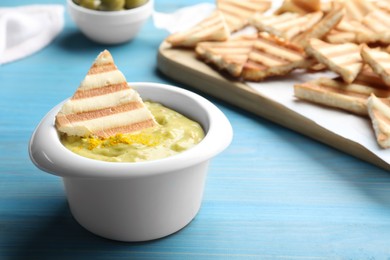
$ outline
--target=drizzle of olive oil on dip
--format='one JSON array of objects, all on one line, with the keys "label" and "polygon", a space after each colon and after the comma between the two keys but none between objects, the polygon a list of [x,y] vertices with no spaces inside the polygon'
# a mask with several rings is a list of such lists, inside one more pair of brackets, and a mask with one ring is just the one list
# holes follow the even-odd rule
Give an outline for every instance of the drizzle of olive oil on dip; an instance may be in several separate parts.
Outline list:
[{"label": "drizzle of olive oil on dip", "polygon": [[192,147],[201,141],[204,137],[204,132],[202,128],[198,123],[193,121],[177,112],[170,109],[158,103],[146,101],[145,104],[154,116],[159,125],[155,127],[129,134],[120,134],[104,139],[90,136],[88,137],[68,136],[65,134],[61,135],[61,142],[66,148],[75,153],[88,158],[104,161],[117,162],[135,162],[156,160],[174,155],[186,150]]}]

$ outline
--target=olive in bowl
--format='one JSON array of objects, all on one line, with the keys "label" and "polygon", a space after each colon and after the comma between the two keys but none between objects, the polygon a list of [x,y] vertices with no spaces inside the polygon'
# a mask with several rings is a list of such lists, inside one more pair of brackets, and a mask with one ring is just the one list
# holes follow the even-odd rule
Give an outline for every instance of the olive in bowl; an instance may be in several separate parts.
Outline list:
[{"label": "olive in bowl", "polygon": [[141,0],[133,1],[119,1],[116,3],[109,1],[78,0],[78,3],[73,0],[67,0],[67,8],[72,19],[84,35],[88,38],[96,42],[104,44],[119,44],[127,42],[134,38],[138,33],[144,24],[151,15],[153,11],[153,0],[148,0],[143,4]]}]

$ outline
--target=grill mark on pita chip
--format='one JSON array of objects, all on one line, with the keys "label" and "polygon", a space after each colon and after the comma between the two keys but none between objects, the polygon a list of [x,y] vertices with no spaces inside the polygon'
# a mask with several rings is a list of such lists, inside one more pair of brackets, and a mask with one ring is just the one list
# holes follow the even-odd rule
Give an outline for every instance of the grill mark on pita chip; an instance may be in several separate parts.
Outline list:
[{"label": "grill mark on pita chip", "polygon": [[80,99],[93,97],[101,95],[106,95],[106,94],[124,90],[128,89],[128,84],[123,82],[124,83],[112,84],[108,85],[104,87],[88,89],[89,90],[82,90],[78,89],[75,93],[72,98],[74,100]]},{"label": "grill mark on pita chip", "polygon": [[265,66],[260,63],[258,63],[250,60],[246,62],[244,66],[245,66],[246,69],[251,70],[266,70],[268,67]]},{"label": "grill mark on pita chip", "polygon": [[155,123],[153,119],[150,119],[146,120],[138,122],[124,126],[116,127],[108,129],[100,130],[102,131],[97,131],[96,134],[98,136],[113,136],[117,134],[118,133],[130,133],[140,130],[138,129],[142,129],[149,128],[155,126]]},{"label": "grill mark on pita chip", "polygon": [[260,33],[258,39],[255,43],[255,47],[258,49],[274,53],[276,55],[278,55],[283,58],[289,59],[290,61],[299,60],[306,56],[304,50],[298,46],[291,43],[275,36],[264,33]]},{"label": "grill mark on pita chip", "polygon": [[94,64],[90,69],[87,74],[87,75],[91,75],[98,74],[105,72],[113,71],[117,69],[115,65],[116,64],[110,63],[106,63],[108,64],[104,64],[98,65]]},{"label": "grill mark on pita chip", "polygon": [[111,107],[95,110],[78,113],[71,114],[67,115],[60,115],[56,118],[59,124],[64,124],[64,123],[68,124],[81,121],[90,120],[107,116],[111,115],[125,112],[137,109],[142,108],[142,104],[138,102],[131,102],[113,107]]},{"label": "grill mark on pita chip", "polygon": [[267,67],[278,66],[289,63],[289,60],[286,60],[273,55],[268,53],[266,53],[262,50],[258,49],[256,50],[255,48],[250,54],[250,59],[260,64],[262,64]]}]

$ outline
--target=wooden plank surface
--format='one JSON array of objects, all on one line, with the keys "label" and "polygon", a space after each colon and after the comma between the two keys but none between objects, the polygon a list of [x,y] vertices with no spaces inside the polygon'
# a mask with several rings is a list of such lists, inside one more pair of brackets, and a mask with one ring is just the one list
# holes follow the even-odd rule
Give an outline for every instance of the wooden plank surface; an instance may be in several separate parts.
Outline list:
[{"label": "wooden plank surface", "polygon": [[178,81],[216,97],[243,109],[281,125],[308,136],[333,147],[356,157],[374,164],[387,170],[390,170],[390,165],[385,162],[360,144],[352,141],[336,134],[320,126],[313,121],[289,109],[270,99],[263,96],[242,82],[232,79],[227,75],[223,75],[195,57],[195,53],[191,50],[187,49],[170,48],[169,44],[163,42],[160,46],[158,54],[158,68],[166,75]]},{"label": "wooden plank surface", "polygon": [[[165,31],[155,28],[151,18],[134,41],[122,45],[108,46],[93,43],[83,36],[65,11],[65,28],[56,40],[44,49],[25,59],[0,66],[1,99],[0,104],[0,260],[30,259],[94,259],[121,260],[125,259],[190,260],[263,259],[268,260],[371,259],[390,259],[390,177],[389,172],[276,124],[198,91],[186,84],[182,84],[156,71],[156,56],[161,42],[168,35]],[[211,161],[201,209],[194,221],[177,233],[162,239],[140,243],[122,243],[101,238],[89,232],[77,223],[69,209],[61,178],[45,173],[34,166],[28,156],[28,142],[34,129],[45,114],[54,106],[74,93],[97,54],[105,48],[110,50],[118,66],[130,82],[154,82],[178,86],[201,94],[216,104],[228,118],[234,128],[234,138],[230,147]],[[155,1],[155,10],[170,13],[183,7],[200,3],[195,0],[182,1],[170,0]],[[26,0],[1,0],[1,6],[27,5],[34,2]],[[39,0],[40,4],[65,4],[65,0]],[[237,90],[236,97],[246,102],[245,96]]]}]

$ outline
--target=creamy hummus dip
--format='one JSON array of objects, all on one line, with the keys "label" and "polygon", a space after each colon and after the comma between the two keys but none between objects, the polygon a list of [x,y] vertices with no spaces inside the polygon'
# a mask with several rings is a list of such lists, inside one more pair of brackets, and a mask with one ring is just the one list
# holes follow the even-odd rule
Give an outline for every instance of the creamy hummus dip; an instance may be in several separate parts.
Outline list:
[{"label": "creamy hummus dip", "polygon": [[204,137],[204,133],[202,128],[199,124],[172,110],[158,103],[150,102],[145,102],[145,104],[154,116],[158,124],[158,126],[129,134],[120,134],[104,139],[91,136],[87,137],[71,136],[64,134],[60,137],[62,143],[66,148],[79,155],[93,159],[105,161],[120,162],[134,162],[154,160],[167,157],[179,153],[192,147],[201,141]]}]

